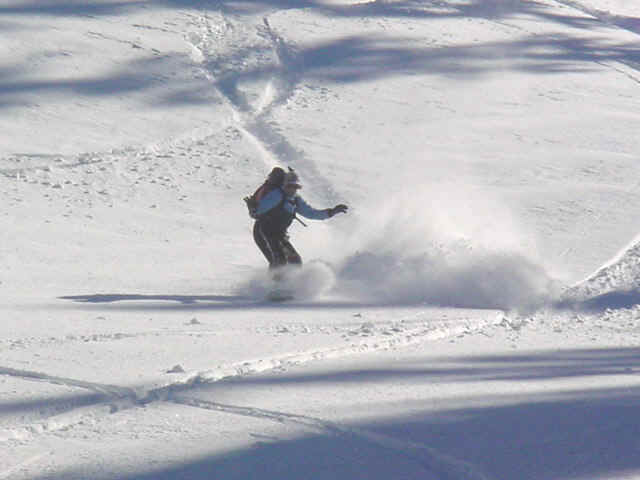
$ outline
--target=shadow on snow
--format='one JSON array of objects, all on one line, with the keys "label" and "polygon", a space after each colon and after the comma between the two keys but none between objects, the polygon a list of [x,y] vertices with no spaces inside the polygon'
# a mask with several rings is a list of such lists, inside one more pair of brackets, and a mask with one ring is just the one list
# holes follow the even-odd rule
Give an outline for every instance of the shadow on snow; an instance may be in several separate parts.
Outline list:
[{"label": "shadow on snow", "polygon": [[580,312],[595,313],[600,313],[607,310],[626,309],[633,308],[640,305],[640,291],[636,290],[618,290],[602,294],[589,298],[578,300],[567,299],[556,303],[555,307],[561,309],[568,309]]},{"label": "shadow on snow", "polygon": [[184,305],[194,305],[200,302],[242,302],[251,301],[251,297],[236,295],[157,295],[127,294],[95,294],[91,295],[64,296],[59,298],[65,300],[71,300],[75,302],[93,304],[110,303],[124,301],[162,301],[177,302]]},{"label": "shadow on snow", "polygon": [[[275,303],[258,296],[226,294],[222,295],[151,294],[103,293],[83,295],[72,295],[57,297],[62,300],[67,300],[87,305],[115,304],[113,308],[125,310],[240,310],[249,308],[268,307],[282,308],[288,306],[296,308],[349,308],[407,306],[442,308],[463,308],[477,310],[501,310],[501,308],[481,304],[461,306],[454,302],[428,303],[423,301],[405,302],[380,301],[326,300],[299,299],[290,303]],[[582,299],[567,298],[540,305],[541,309],[548,307],[560,311],[567,310],[592,314],[598,314],[609,310],[630,309],[640,305],[640,291],[634,290],[618,290]]]},{"label": "shadow on snow", "polygon": [[[125,66],[106,75],[81,77],[69,79],[24,79],[19,65],[12,65],[0,67],[0,106],[27,105],[34,102],[37,95],[54,92],[61,95],[95,97],[107,97],[146,91],[164,85],[168,81],[163,74],[171,62],[179,62],[182,58],[175,55],[162,57],[152,56],[144,59],[132,61]],[[180,98],[180,104],[194,103],[193,95],[198,95],[198,103],[211,102],[211,96],[206,92],[189,91],[184,91]],[[175,93],[171,97],[156,99],[154,101],[176,104]],[[42,97],[37,97],[38,102],[44,101]]]},{"label": "shadow on snow", "polygon": [[[285,374],[235,378],[214,383],[176,386],[161,396],[162,400],[211,411],[302,427],[304,434],[288,441],[255,433],[252,446],[227,453],[186,459],[182,464],[124,474],[106,474],[99,478],[127,480],[156,480],[182,478],[197,480],[214,478],[279,480],[305,478],[343,480],[356,478],[383,479],[393,478],[546,479],[600,478],[640,473],[637,436],[640,425],[638,407],[640,388],[598,388],[574,391],[552,389],[533,394],[478,395],[471,386],[465,390],[469,398],[457,397],[461,406],[449,407],[424,397],[411,403],[412,413],[361,422],[343,421],[339,424],[289,412],[271,411],[252,406],[224,404],[226,390],[242,398],[241,389],[260,385],[281,388],[312,385],[345,386],[345,382],[370,384],[378,389],[395,389],[394,382],[419,384],[478,381],[528,380],[535,378],[551,380],[577,376],[601,376],[632,374],[640,372],[640,349],[579,350],[528,354],[415,360],[384,370],[327,371],[317,375]],[[55,473],[50,471],[36,479],[59,480],[78,477],[82,473],[71,470]],[[326,395],[314,398],[316,389],[305,389],[308,400],[326,403]],[[0,416],[15,413],[16,407],[4,408],[0,402]],[[451,364],[461,364],[461,368],[451,368]]]},{"label": "shadow on snow", "polygon": [[[290,47],[287,69],[295,84],[305,80],[319,80],[329,82],[361,82],[400,75],[442,75],[471,80],[477,76],[495,71],[513,70],[545,74],[588,71],[600,62],[619,61],[637,69],[640,62],[640,51],[635,44],[612,44],[605,40],[566,35],[535,35],[514,41],[477,43],[453,46],[420,47],[407,38],[393,37],[355,36],[304,46]],[[497,1],[477,1],[461,5],[442,2],[376,2],[353,6],[339,6],[310,1],[251,1],[245,2],[165,0],[161,1],[103,2],[28,2],[0,7],[0,19],[11,14],[66,15],[104,15],[125,14],[133,8],[177,8],[225,10],[291,8],[313,8],[329,16],[388,17],[404,16],[426,20],[447,17],[501,19],[523,14],[580,28],[602,27],[602,22],[577,12],[575,16],[554,14],[548,6],[535,2]],[[0,105],[13,105],[27,102],[20,96],[48,91],[93,96],[107,96],[149,89],[160,82],[172,82],[162,74],[163,61],[175,61],[174,56],[154,57],[132,63],[120,71],[98,78],[47,80],[21,80],[19,66],[1,68]],[[233,95],[239,82],[271,75],[283,67],[271,63],[242,71],[223,73],[229,65],[239,65],[237,56],[254,54],[253,49],[240,50],[231,58],[223,57],[204,66],[216,74],[216,82],[223,92]],[[212,93],[175,84],[171,94],[159,93],[151,104],[174,105],[210,102]],[[640,19],[624,19],[624,25],[640,25]]]},{"label": "shadow on snow", "polygon": [[[104,309],[106,304],[110,304],[108,308],[116,310],[131,311],[173,311],[177,310],[194,311],[200,310],[207,311],[222,311],[266,309],[343,309],[366,308],[413,307],[428,308],[424,303],[410,302],[376,302],[344,300],[321,300],[303,299],[284,302],[272,301],[260,296],[230,295],[190,295],[168,294],[113,294],[104,294],[74,295],[57,297],[62,300],[69,300],[83,305],[74,307],[61,306],[57,308],[71,308]],[[494,310],[496,309],[477,307],[472,310]]]},{"label": "shadow on snow", "polygon": [[[405,75],[435,75],[452,76],[462,80],[470,80],[491,72],[509,70],[545,74],[553,74],[593,70],[598,62],[618,61],[633,65],[640,63],[640,50],[633,45],[611,45],[599,40],[564,36],[535,36],[525,40],[433,48],[413,48],[407,45],[407,39],[369,36],[352,36],[298,49],[289,66],[289,75],[295,78],[295,83],[314,80],[337,83],[354,83]],[[71,79],[21,80],[18,67],[1,69],[0,92],[0,105],[12,105],[29,102],[29,96],[45,92],[57,92],[62,94],[92,96],[113,96],[152,89],[161,85],[166,87],[172,81],[162,75],[165,62],[179,59],[164,57],[150,57],[144,60],[133,62],[123,69],[106,76]],[[171,94],[160,93],[151,101],[155,105],[171,105],[211,103],[211,90],[182,86],[176,83]],[[269,64],[238,72],[223,73],[215,80],[221,91],[232,94],[241,82],[264,78],[278,71],[278,65]],[[232,63],[223,58],[206,67],[217,71],[217,66]]]},{"label": "shadow on snow", "polygon": [[584,29],[601,27],[603,22],[634,32],[640,32],[640,18],[613,15],[608,12],[593,12],[599,19],[580,10],[578,5],[571,9],[571,3],[566,1],[565,8],[561,11],[541,2],[533,1],[524,2],[515,0],[471,0],[465,3],[443,0],[409,0],[389,2],[372,1],[368,2],[358,2],[352,5],[320,0],[133,0],[129,1],[117,0],[95,0],[91,1],[69,0],[30,0],[32,1],[12,2],[0,7],[0,15],[28,15],[32,14],[56,16],[92,16],[125,15],[135,9],[183,9],[201,11],[220,11],[224,13],[239,15],[261,15],[270,13],[274,10],[305,9],[329,17],[379,18],[377,17],[425,19],[462,18],[476,18],[507,21],[512,16],[529,16],[536,19]]}]

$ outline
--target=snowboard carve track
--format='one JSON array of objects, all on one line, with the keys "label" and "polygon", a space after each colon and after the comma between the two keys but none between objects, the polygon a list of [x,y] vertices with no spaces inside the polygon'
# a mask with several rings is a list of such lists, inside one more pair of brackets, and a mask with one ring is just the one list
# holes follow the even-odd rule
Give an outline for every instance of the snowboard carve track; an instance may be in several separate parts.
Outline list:
[{"label": "snowboard carve track", "polygon": [[[636,28],[632,28],[626,23],[620,19],[621,17],[596,9],[587,6],[576,0],[553,0],[558,4],[573,9],[591,17],[602,24],[635,34],[640,36],[640,29]],[[629,59],[620,58],[614,61],[600,62],[602,61],[594,61],[598,64],[625,76],[633,82],[640,84],[640,63]]]},{"label": "snowboard carve track", "polygon": [[636,34],[640,34],[639,30],[635,28],[631,28],[628,24],[620,21],[621,16],[613,15],[608,12],[589,7],[576,0],[555,0],[556,3],[581,12],[594,18],[600,22]]},{"label": "snowboard carve track", "polygon": [[41,381],[57,385],[80,388],[90,390],[96,393],[102,394],[115,399],[120,398],[125,398],[129,397],[134,393],[132,389],[116,386],[78,380],[63,377],[48,375],[43,373],[26,370],[21,370],[10,368],[0,367],[0,375],[5,375],[24,379],[28,380]]},{"label": "snowboard carve track", "polygon": [[414,328],[394,331],[385,328],[379,333],[359,342],[353,342],[344,347],[322,349],[238,362],[228,365],[221,365],[205,371],[188,373],[178,379],[163,386],[145,390],[98,383],[51,375],[45,373],[4,367],[0,367],[0,374],[30,381],[35,381],[88,390],[96,394],[95,398],[80,402],[71,398],[63,414],[56,413],[62,406],[57,405],[55,411],[41,420],[31,424],[12,427],[0,431],[0,443],[11,440],[19,440],[26,441],[40,434],[71,428],[88,420],[95,421],[114,413],[160,401],[170,401],[178,395],[182,398],[191,391],[195,391],[200,385],[218,382],[222,380],[260,373],[326,359],[333,359],[361,353],[402,347],[477,331],[489,326],[504,322],[504,314],[501,312],[485,319],[448,327],[430,327],[427,323],[420,324]]},{"label": "snowboard carve track", "polygon": [[353,436],[368,443],[400,455],[417,463],[427,472],[438,474],[448,479],[471,480],[491,480],[471,464],[441,453],[435,449],[426,445],[414,442],[403,441],[393,437],[369,431],[365,429],[319,419],[314,417],[258,408],[225,404],[187,397],[175,395],[167,400],[178,404],[235,415],[267,420],[279,423],[299,425],[321,434],[336,436]]},{"label": "snowboard carve track", "polygon": [[[201,63],[205,76],[212,82],[231,110],[231,115],[236,127],[260,154],[267,167],[271,168],[275,162],[303,171],[308,183],[317,194],[321,195],[321,200],[328,202],[340,198],[328,179],[321,174],[314,162],[292,144],[278,129],[270,115],[274,109],[285,104],[293,94],[297,85],[302,77],[303,72],[294,50],[271,26],[267,17],[263,17],[261,26],[256,27],[259,35],[269,40],[277,60],[277,65],[260,66],[262,71],[273,72],[263,88],[255,109],[251,103],[250,98],[241,89],[239,83],[243,76],[243,71],[226,72],[219,77],[217,63],[208,61],[209,56],[205,45],[194,43],[193,37],[187,37],[195,53],[194,60]],[[201,20],[203,31],[194,37],[206,39],[212,29],[209,25],[210,20],[204,15]]]}]

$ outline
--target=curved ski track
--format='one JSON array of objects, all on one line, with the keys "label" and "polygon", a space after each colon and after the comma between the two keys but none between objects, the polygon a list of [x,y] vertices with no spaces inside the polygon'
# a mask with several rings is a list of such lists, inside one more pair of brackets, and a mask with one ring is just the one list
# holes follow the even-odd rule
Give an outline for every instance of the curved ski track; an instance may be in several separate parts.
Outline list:
[{"label": "curved ski track", "polygon": [[[257,105],[253,107],[247,94],[243,92],[240,83],[244,73],[242,69],[220,74],[218,62],[209,61],[210,54],[207,50],[207,42],[210,32],[214,31],[207,16],[203,15],[200,22],[203,26],[198,34],[186,37],[195,52],[195,59],[201,62],[206,77],[211,80],[230,108],[235,125],[260,154],[264,162],[269,169],[276,163],[296,169],[303,173],[304,180],[323,201],[334,201],[340,197],[329,180],[322,175],[315,162],[294,146],[280,130],[270,114],[276,108],[285,104],[292,95],[302,76],[302,72],[293,47],[286,42],[270,24],[268,17],[262,17],[262,24],[255,27],[258,36],[268,39],[276,59],[274,64],[261,65],[259,69],[260,75],[271,73],[263,88]],[[226,17],[225,22],[231,23],[231,19]]]},{"label": "curved ski track", "polygon": [[[199,408],[299,425],[316,430],[323,434],[341,436],[350,435],[383,448],[391,450],[419,463],[429,472],[444,474],[446,478],[480,480],[488,480],[470,465],[440,453],[429,446],[400,440],[362,429],[310,417],[249,407],[229,405],[194,398],[188,394],[197,390],[198,386],[223,380],[324,359],[335,358],[365,352],[406,346],[422,342],[472,333],[491,325],[509,324],[502,312],[481,321],[465,322],[443,328],[435,327],[427,322],[417,322],[417,326],[407,329],[390,326],[360,342],[354,342],[344,347],[322,349],[248,361],[243,361],[228,365],[221,365],[210,370],[188,374],[162,387],[145,390],[89,382],[31,371],[0,367],[0,374],[23,380],[42,382],[87,390],[91,393],[69,401],[67,405],[56,404],[41,410],[42,420],[34,423],[0,429],[0,443],[28,441],[40,435],[68,429],[81,424],[95,422],[117,412],[146,405],[155,402],[169,402]],[[360,329],[369,333],[371,327],[365,325]]]},{"label": "curved ski track", "polygon": [[[632,33],[636,35],[640,35],[640,29],[631,27],[615,15],[589,7],[575,0],[555,0],[556,3],[581,12],[592,17],[599,22],[605,25]],[[635,61],[619,59],[620,60],[603,62],[596,61],[598,64],[611,69],[624,76],[636,83],[640,84],[640,63]]]},{"label": "curved ski track", "polygon": [[[414,329],[388,332],[344,347],[310,351],[217,366],[210,370],[188,374],[162,387],[141,391],[125,387],[88,382],[31,371],[0,367],[0,374],[26,380],[43,382],[88,390],[94,394],[88,401],[69,406],[65,413],[52,412],[40,422],[0,431],[0,443],[10,441],[23,441],[38,435],[72,427],[89,419],[93,420],[124,410],[159,401],[168,402],[231,414],[305,426],[326,434],[339,436],[350,435],[403,455],[423,465],[426,470],[453,479],[483,480],[487,478],[470,465],[440,453],[426,445],[404,441],[362,429],[320,419],[291,413],[217,403],[189,397],[188,393],[199,385],[323,359],[335,358],[362,352],[387,349],[478,331],[487,326],[505,322],[505,316],[500,312],[495,318],[446,329],[433,329],[424,324]],[[278,63],[264,70],[271,73],[263,88],[256,106],[252,106],[248,95],[242,92],[236,77],[232,75],[219,78],[207,62],[208,52],[196,43],[191,43],[202,60],[202,68],[223,97],[232,114],[234,125],[257,150],[268,167],[275,163],[291,166],[302,171],[306,181],[323,200],[332,201],[340,197],[329,180],[322,175],[314,161],[294,146],[278,128],[271,117],[273,110],[285,104],[293,93],[302,76],[294,48],[286,42],[270,24],[266,16],[256,28],[271,44]],[[27,171],[47,169],[49,165],[71,169],[112,159],[118,152],[102,156],[89,154],[73,158],[59,157],[28,159],[30,164],[0,168],[0,175],[18,179]],[[625,28],[572,0],[556,0],[556,3],[580,10],[608,24]],[[622,69],[627,66],[637,72],[638,66],[625,63],[619,66],[605,65],[640,83],[640,79]],[[208,25],[209,19],[204,15],[200,18]],[[12,471],[4,471],[0,477],[10,475]],[[27,462],[38,461],[36,456]],[[200,34],[207,35],[207,27]]]}]

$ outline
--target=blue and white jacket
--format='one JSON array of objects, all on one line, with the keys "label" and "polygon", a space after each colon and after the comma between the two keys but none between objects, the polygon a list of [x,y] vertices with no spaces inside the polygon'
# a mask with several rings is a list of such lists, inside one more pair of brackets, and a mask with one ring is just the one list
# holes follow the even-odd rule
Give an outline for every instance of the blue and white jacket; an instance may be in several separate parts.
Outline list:
[{"label": "blue and white jacket", "polygon": [[258,221],[263,229],[272,233],[285,233],[297,214],[309,219],[324,220],[330,217],[329,209],[316,209],[309,205],[301,196],[297,195],[290,196],[285,194],[280,188],[276,188],[265,195],[260,201],[256,210],[256,216]]}]

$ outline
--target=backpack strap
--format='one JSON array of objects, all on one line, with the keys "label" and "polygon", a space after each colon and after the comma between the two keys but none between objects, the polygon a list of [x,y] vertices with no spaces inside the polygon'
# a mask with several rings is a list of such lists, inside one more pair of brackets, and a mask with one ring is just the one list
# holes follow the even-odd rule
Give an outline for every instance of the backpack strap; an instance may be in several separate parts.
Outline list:
[{"label": "backpack strap", "polygon": [[298,196],[294,197],[294,201],[295,203],[296,209],[294,213],[294,219],[304,226],[305,228],[309,226],[304,222],[297,216],[298,202]]}]

